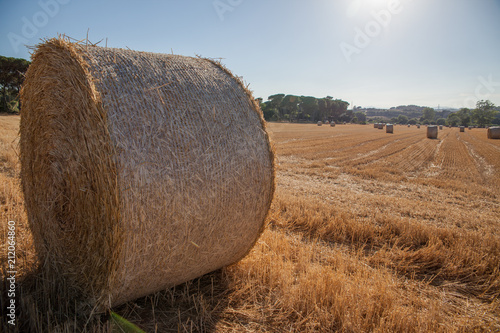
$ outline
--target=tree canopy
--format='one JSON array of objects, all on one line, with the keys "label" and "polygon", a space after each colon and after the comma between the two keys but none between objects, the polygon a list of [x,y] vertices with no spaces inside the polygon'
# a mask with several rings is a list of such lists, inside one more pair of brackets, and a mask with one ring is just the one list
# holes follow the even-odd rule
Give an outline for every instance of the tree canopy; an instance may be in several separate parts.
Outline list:
[{"label": "tree canopy", "polygon": [[0,87],[1,91],[0,108],[0,112],[14,112],[18,111],[18,95],[24,78],[24,74],[29,66],[30,62],[24,59],[0,56]]},{"label": "tree canopy", "polygon": [[471,118],[474,123],[481,127],[484,127],[491,124],[493,120],[498,112],[495,108],[495,105],[491,101],[487,100],[481,100],[476,103],[476,108],[472,111]]},{"label": "tree canopy", "polygon": [[446,124],[454,126],[467,126],[476,125],[480,127],[484,127],[495,123],[496,117],[499,112],[496,107],[491,101],[487,100],[481,100],[476,103],[476,108],[472,110],[467,108],[463,108],[456,112],[449,114],[446,120]]},{"label": "tree canopy", "polygon": [[260,105],[266,120],[271,120],[276,121],[280,120],[297,121],[312,121],[314,122],[327,120],[340,121],[350,121],[353,117],[352,111],[347,109],[349,103],[339,99],[334,99],[330,96],[322,98],[318,98],[310,96],[303,96],[279,94],[268,96],[268,100],[264,103],[260,98]]}]

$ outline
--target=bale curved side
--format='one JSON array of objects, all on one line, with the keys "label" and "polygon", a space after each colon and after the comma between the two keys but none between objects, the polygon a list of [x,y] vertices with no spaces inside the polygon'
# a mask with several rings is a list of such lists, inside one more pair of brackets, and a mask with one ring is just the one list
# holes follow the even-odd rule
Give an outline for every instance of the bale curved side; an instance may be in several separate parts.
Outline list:
[{"label": "bale curved side", "polygon": [[[23,111],[31,117],[39,117],[38,125],[48,138],[45,149],[57,150],[53,143],[66,137],[79,143],[66,158],[61,152],[45,164],[60,163],[67,169],[63,176],[53,175],[62,184],[54,189],[53,197],[64,197],[68,186],[76,191],[68,201],[72,212],[78,215],[87,204],[92,215],[73,225],[78,226],[68,231],[76,241],[82,233],[95,236],[103,228],[106,232],[99,239],[101,261],[107,263],[93,270],[100,283],[84,283],[86,272],[96,260],[95,247],[85,252],[87,260],[79,263],[77,255],[65,265],[55,265],[65,277],[70,277],[92,300],[99,299],[100,306],[113,306],[189,280],[238,261],[249,251],[260,235],[274,194],[274,155],[260,109],[243,84],[221,65],[206,59],[96,47],[85,47],[58,40],[51,40],[38,48],[35,57],[48,64],[46,48],[54,53],[68,55],[62,60],[54,59],[54,78],[44,84],[51,95],[40,97],[55,109],[64,103],[67,107],[64,112],[50,109],[46,105],[37,107],[33,96],[37,94],[36,82],[27,76],[23,96]],[[33,122],[25,122],[21,131],[24,152],[25,194],[32,212],[29,216],[37,243],[44,244],[49,238],[58,251],[47,250],[58,262],[69,245],[52,236],[52,231],[43,232],[35,225],[54,222],[44,222],[39,210],[45,201],[32,188],[51,170],[31,170],[41,153],[36,152],[30,157]],[[63,77],[70,62],[77,62],[83,75],[64,81],[58,73]],[[83,204],[87,197],[76,190],[87,181],[93,186],[86,193],[96,197]],[[45,68],[34,61],[33,71],[40,71],[43,79]],[[58,205],[48,205],[46,215],[55,214]],[[60,221],[68,221],[71,215],[64,211],[59,214]],[[77,162],[89,158],[88,166]],[[92,111],[101,118],[87,116]],[[92,218],[96,221],[89,224],[83,223]],[[80,90],[91,91],[82,95]],[[61,124],[55,127],[47,123]],[[86,181],[75,180],[79,176]]]}]

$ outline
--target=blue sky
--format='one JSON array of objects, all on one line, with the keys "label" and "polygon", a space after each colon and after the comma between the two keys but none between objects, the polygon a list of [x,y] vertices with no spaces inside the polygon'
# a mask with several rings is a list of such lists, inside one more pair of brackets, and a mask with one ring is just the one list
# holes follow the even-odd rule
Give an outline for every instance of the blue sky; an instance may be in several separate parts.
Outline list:
[{"label": "blue sky", "polygon": [[77,39],[85,39],[89,30],[89,41],[96,42],[104,38],[108,46],[146,51],[218,58],[235,74],[242,77],[257,97],[267,98],[270,94],[281,93],[323,97],[329,95],[359,106],[389,107],[405,104],[414,104],[435,107],[473,107],[477,100],[488,99],[500,106],[500,0],[218,0],[146,0],[142,1],[70,0],[0,0],[0,55],[29,58],[29,53],[24,44],[35,45],[42,39],[64,34]]}]

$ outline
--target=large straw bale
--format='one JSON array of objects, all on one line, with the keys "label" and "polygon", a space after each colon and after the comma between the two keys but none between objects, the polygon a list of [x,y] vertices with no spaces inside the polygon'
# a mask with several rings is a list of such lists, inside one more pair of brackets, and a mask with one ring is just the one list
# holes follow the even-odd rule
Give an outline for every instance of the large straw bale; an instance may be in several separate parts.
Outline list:
[{"label": "large straw bale", "polygon": [[386,133],[393,133],[393,128],[394,128],[393,124],[387,124],[386,127]]},{"label": "large straw bale", "polygon": [[460,128],[459,126],[460,132],[464,132],[465,128],[464,126],[460,126]]},{"label": "large straw bale", "polygon": [[436,139],[438,135],[438,127],[435,125],[429,125],[427,128],[427,138],[434,139]]},{"label": "large straw bale", "polygon": [[487,130],[487,137],[490,139],[500,139],[500,127],[489,127]]},{"label": "large straw bale", "polygon": [[86,296],[86,300],[102,310],[192,279],[235,262],[245,256],[261,234],[274,192],[274,156],[260,109],[245,86],[219,63],[206,59],[73,44],[61,39],[52,39],[37,46],[22,89],[21,142],[21,173],[28,217],[36,249],[43,262]]}]

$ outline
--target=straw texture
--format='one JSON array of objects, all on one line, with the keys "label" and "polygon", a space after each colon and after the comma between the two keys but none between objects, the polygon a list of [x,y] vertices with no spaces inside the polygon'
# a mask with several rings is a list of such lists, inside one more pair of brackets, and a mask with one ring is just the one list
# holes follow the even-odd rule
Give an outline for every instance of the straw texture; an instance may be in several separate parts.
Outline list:
[{"label": "straw texture", "polygon": [[176,285],[235,262],[247,254],[261,233],[274,193],[274,155],[259,107],[243,84],[219,63],[206,59],[77,45],[61,39],[52,39],[38,46],[29,68],[21,94],[23,106],[20,133],[22,183],[29,220],[38,253],[47,266],[84,293],[88,301],[103,309]]},{"label": "straw texture", "polygon": [[438,127],[435,125],[429,125],[427,128],[427,138],[434,139],[436,139],[438,136]]},{"label": "straw texture", "polygon": [[393,124],[387,124],[386,127],[386,133],[393,133],[393,126],[394,128]]},{"label": "straw texture", "polygon": [[487,135],[488,139],[500,139],[500,127],[489,127],[487,130]]}]

